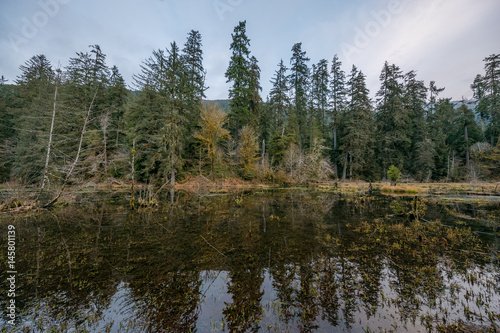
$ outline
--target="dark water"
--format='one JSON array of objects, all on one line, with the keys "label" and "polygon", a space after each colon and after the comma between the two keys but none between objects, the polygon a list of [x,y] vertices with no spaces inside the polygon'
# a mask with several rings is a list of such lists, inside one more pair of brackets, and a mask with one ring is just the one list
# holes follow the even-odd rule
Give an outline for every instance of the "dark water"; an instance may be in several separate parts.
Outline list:
[{"label": "dark water", "polygon": [[9,224],[16,227],[16,331],[39,332],[282,332],[392,331],[425,332],[460,321],[469,328],[495,331],[500,326],[499,203],[494,201],[414,198],[358,195],[348,196],[325,192],[290,190],[267,192],[251,192],[227,195],[190,195],[178,192],[172,198],[165,192],[158,207],[129,210],[127,195],[86,196],[79,198],[86,203],[27,215],[1,216],[2,239],[0,283],[1,289],[0,327],[6,332],[14,329],[7,322],[7,240],[6,231]]}]

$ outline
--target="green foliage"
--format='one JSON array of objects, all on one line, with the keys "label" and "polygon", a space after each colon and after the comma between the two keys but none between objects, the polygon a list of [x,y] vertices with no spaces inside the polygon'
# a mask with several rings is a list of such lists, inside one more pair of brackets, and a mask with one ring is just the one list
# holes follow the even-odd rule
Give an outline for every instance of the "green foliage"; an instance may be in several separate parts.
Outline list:
[{"label": "green foliage", "polygon": [[249,180],[255,178],[255,163],[258,159],[257,155],[258,149],[258,144],[256,138],[255,131],[249,126],[247,125],[243,127],[241,133],[240,144],[241,148],[240,155],[240,163],[241,173],[243,178]]},{"label": "green foliage", "polygon": [[[178,177],[210,169],[212,175],[241,174],[246,180],[257,176],[271,181],[280,170],[290,180],[299,182],[334,177],[373,180],[383,178],[390,165],[408,171],[409,176],[421,181],[475,179],[482,176],[496,177],[496,141],[500,134],[500,55],[492,55],[484,59],[484,73],[476,77],[471,87],[478,102],[475,110],[439,97],[443,90],[432,81],[427,87],[412,70],[404,74],[397,65],[385,62],[380,77],[380,87],[374,102],[370,98],[364,74],[354,66],[347,77],[337,55],[333,57],[330,68],[327,59],[321,59],[310,67],[302,43],[295,43],[291,50],[290,69],[281,60],[271,81],[272,85],[267,102],[261,101],[261,72],[257,58],[250,53],[250,41],[246,33],[246,21],[241,21],[234,29],[230,49],[232,54],[225,75],[230,86],[229,101],[219,101],[225,111],[209,106],[203,109],[206,88],[201,33],[191,29],[181,51],[174,41],[167,49],[156,50],[142,63],[140,72],[134,76],[136,91],[130,94],[117,67],[106,65],[106,56],[99,45],[90,45],[89,52],[79,52],[69,60],[67,68],[55,70],[44,55],[36,55],[23,64],[16,85],[7,86],[3,77],[0,86],[0,180],[14,179],[27,183],[40,183],[47,154],[51,182],[58,182],[65,177],[76,158],[81,136],[81,153],[71,181],[76,183],[91,178],[97,181],[112,177],[162,184],[168,181],[173,185]],[[53,141],[48,155],[50,124],[54,104],[56,111]],[[255,163],[259,155],[264,156],[261,169],[256,172]],[[129,153],[134,142],[135,148],[133,169]],[[234,141],[227,140],[230,131]],[[88,113],[88,123],[82,134]]]},{"label": "green foliage", "polygon": [[392,165],[391,165],[388,170],[387,172],[387,176],[390,181],[395,184],[396,182],[400,181],[401,177],[401,173],[399,169],[396,166]]}]

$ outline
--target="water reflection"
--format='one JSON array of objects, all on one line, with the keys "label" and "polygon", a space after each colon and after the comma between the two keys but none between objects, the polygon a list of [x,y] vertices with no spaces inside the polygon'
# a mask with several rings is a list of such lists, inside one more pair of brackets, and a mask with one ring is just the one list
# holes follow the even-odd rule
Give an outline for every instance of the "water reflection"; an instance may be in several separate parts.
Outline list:
[{"label": "water reflection", "polygon": [[[124,205],[96,203],[80,207],[68,207],[22,216],[2,216],[2,225],[15,224],[19,236],[17,257],[18,287],[16,302],[18,314],[18,330],[47,331],[172,332],[326,332],[346,330],[356,332],[365,330],[422,331],[448,325],[459,320],[471,327],[498,327],[500,323],[500,276],[498,258],[498,236],[480,239],[477,234],[467,228],[456,229],[442,225],[460,222],[438,202],[424,202],[420,199],[364,196],[344,196],[333,193],[301,191],[230,195],[192,196],[167,193],[165,203],[158,208],[131,211]],[[426,213],[426,219],[441,219],[443,223],[414,222],[413,217]],[[485,207],[491,220],[498,216],[498,206]],[[7,328],[5,308],[2,307],[0,324]],[[5,291],[6,277],[2,271],[0,285]],[[6,295],[2,293],[0,299],[4,304]]]}]

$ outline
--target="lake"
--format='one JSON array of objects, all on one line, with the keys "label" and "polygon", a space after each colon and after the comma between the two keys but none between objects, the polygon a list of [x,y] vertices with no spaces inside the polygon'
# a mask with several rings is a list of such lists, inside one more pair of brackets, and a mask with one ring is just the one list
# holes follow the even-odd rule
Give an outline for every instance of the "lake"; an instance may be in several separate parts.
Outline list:
[{"label": "lake", "polygon": [[130,195],[125,193],[77,193],[74,205],[20,215],[1,215],[2,243],[0,257],[4,268],[7,261],[7,225],[14,225],[16,233],[16,326],[8,325],[7,308],[9,283],[7,269],[0,271],[1,332],[257,332],[421,332],[456,329],[458,324],[470,330],[494,330],[500,328],[500,202],[497,197],[427,197],[351,194],[305,189],[276,190],[194,194],[183,192],[162,192],[157,202],[150,207],[129,208]]}]

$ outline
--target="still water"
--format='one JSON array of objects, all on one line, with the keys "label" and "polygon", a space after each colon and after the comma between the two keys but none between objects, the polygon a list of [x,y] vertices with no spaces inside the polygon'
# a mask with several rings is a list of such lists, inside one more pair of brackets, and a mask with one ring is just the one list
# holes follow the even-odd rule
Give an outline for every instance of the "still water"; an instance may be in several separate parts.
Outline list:
[{"label": "still water", "polygon": [[291,190],[261,192],[243,192],[231,194],[209,194],[165,193],[156,207],[130,209],[127,194],[79,194],[79,204],[25,215],[1,215],[2,241],[1,264],[7,263],[7,225],[16,227],[16,326],[9,326],[6,307],[8,283],[5,265],[0,273],[1,332],[343,332],[421,332],[434,331],[458,322],[469,329],[496,331],[500,325],[500,294],[499,237],[500,203],[494,200],[443,198],[394,197],[379,195],[345,195],[330,192]]}]

